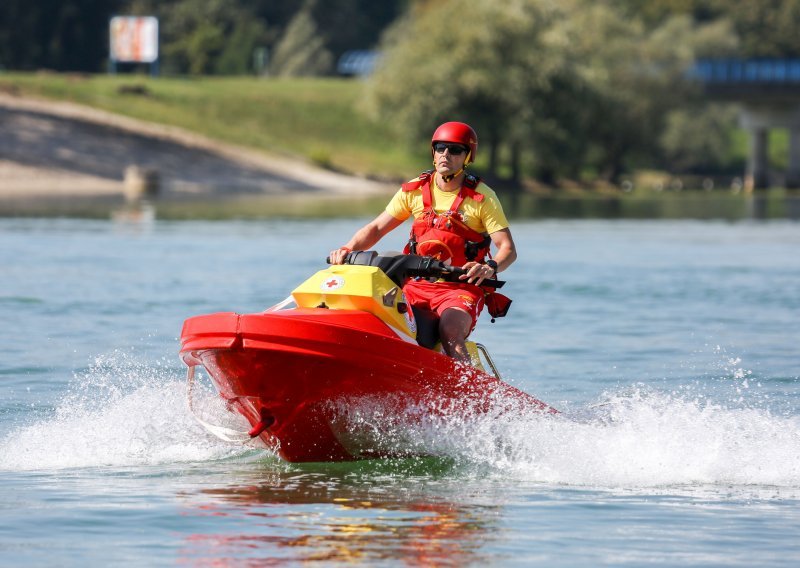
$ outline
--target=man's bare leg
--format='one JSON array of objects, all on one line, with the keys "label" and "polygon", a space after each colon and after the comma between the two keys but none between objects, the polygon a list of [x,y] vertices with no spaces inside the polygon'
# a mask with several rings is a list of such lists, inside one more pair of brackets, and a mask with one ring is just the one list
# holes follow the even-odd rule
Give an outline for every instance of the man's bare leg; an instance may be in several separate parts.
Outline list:
[{"label": "man's bare leg", "polygon": [[439,330],[443,348],[447,355],[463,363],[470,363],[471,359],[465,343],[472,327],[472,317],[466,311],[456,308],[448,308],[442,314],[440,319]]}]

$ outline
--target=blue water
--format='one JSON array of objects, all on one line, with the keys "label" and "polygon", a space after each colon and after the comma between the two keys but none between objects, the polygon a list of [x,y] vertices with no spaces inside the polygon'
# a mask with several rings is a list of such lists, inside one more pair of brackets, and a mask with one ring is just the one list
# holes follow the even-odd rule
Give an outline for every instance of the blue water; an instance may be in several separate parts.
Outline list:
[{"label": "blue water", "polygon": [[[791,222],[573,221],[518,222],[512,227],[522,257],[507,274],[507,293],[515,299],[509,317],[492,324],[485,318],[474,335],[489,348],[507,381],[564,410],[567,417],[508,416],[472,420],[429,435],[442,446],[442,458],[333,464],[286,465],[262,449],[229,445],[207,435],[188,413],[177,337],[186,316],[222,310],[258,311],[281,300],[365,220],[181,223],[4,219],[0,227],[0,564],[29,566],[202,565],[243,566],[309,562],[397,565],[720,566],[797,566],[800,555],[800,225]],[[381,245],[385,251],[402,247],[400,231]]]}]

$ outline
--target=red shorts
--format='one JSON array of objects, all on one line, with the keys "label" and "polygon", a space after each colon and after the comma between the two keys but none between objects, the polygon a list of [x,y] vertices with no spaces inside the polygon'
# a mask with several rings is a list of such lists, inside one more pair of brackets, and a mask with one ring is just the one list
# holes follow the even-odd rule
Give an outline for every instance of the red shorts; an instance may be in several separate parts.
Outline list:
[{"label": "red shorts", "polygon": [[455,308],[466,312],[472,317],[472,328],[473,330],[484,305],[484,293],[482,289],[472,284],[449,282],[431,282],[424,280],[409,280],[402,289],[409,304],[432,310],[441,317],[444,311],[449,308]]}]

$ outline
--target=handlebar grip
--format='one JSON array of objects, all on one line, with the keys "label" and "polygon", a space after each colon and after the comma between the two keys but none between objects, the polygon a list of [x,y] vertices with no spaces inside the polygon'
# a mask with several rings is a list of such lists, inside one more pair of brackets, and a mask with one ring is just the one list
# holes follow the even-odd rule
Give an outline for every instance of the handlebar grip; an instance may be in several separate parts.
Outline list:
[{"label": "handlebar grip", "polygon": [[[348,251],[346,254],[341,264],[364,264],[369,265],[370,261],[377,255],[377,252],[371,251]],[[330,256],[326,257],[326,264],[331,264]]]},{"label": "handlebar grip", "polygon": [[[445,280],[453,282],[463,282],[458,278],[462,275],[466,274],[468,271],[461,268],[452,267],[448,270],[448,274]],[[505,285],[506,281],[495,279],[484,279],[479,286],[484,286],[492,288],[500,288]]]}]

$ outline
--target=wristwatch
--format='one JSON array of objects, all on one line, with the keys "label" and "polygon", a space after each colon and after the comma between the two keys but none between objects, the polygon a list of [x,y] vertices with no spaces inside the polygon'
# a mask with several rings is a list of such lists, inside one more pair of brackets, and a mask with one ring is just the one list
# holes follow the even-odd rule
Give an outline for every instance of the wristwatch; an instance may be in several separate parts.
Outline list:
[{"label": "wristwatch", "polygon": [[495,260],[491,259],[489,259],[485,261],[486,265],[493,269],[494,273],[493,276],[496,276],[498,269],[498,264]]}]

